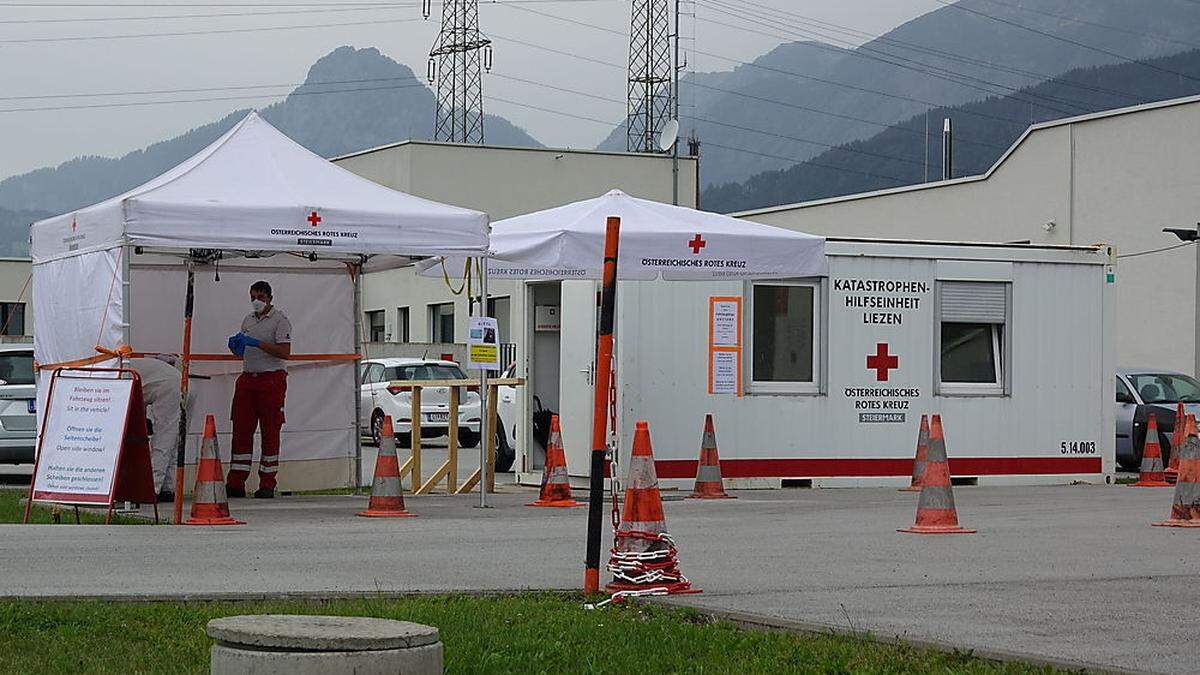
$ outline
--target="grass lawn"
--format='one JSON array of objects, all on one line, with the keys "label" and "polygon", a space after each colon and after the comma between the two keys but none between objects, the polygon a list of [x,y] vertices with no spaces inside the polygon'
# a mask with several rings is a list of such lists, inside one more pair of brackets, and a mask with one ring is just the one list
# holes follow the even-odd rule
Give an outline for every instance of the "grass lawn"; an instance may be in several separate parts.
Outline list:
[{"label": "grass lawn", "polygon": [[[22,500],[29,494],[27,489],[0,489],[0,524],[16,524],[22,522],[24,511]],[[30,523],[48,524],[53,522],[52,507],[44,505],[35,505],[30,515]],[[82,524],[104,524],[104,515],[103,511],[89,509],[80,509]],[[61,522],[67,524],[75,524],[74,508],[70,506],[60,506]],[[152,521],[113,515],[112,524],[152,524]],[[170,509],[169,505],[160,505],[160,516],[169,516]]]},{"label": "grass lawn", "polygon": [[363,615],[409,620],[439,627],[445,648],[445,668],[450,673],[613,673],[882,672],[1026,673],[1051,671],[1031,666],[995,663],[963,654],[952,654],[875,643],[866,639],[827,635],[799,635],[746,631],[689,611],[627,603],[590,612],[581,608],[582,597],[534,594],[508,597],[422,596],[396,600],[378,599],[331,601],[140,603],[0,601],[0,673],[207,673],[210,642],[203,629],[210,618],[249,613],[287,613]]}]

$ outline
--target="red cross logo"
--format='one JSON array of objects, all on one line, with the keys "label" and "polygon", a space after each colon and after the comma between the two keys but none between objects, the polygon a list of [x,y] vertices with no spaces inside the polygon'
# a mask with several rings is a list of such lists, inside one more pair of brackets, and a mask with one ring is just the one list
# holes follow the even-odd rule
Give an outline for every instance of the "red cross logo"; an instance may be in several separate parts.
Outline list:
[{"label": "red cross logo", "polygon": [[318,214],[316,210],[313,210],[309,216],[305,219],[311,224],[312,227],[316,227],[322,220],[322,219]]},{"label": "red cross logo", "polygon": [[889,381],[889,370],[894,369],[898,369],[898,356],[889,354],[887,343],[877,343],[876,352],[874,355],[867,354],[866,365],[868,370],[876,370],[877,381],[884,382]]},{"label": "red cross logo", "polygon": [[72,233],[76,233],[77,225],[76,219],[73,215],[71,226]]},{"label": "red cross logo", "polygon": [[700,234],[696,234],[694,239],[686,244],[693,249],[693,254],[699,254],[700,252],[707,244]]}]

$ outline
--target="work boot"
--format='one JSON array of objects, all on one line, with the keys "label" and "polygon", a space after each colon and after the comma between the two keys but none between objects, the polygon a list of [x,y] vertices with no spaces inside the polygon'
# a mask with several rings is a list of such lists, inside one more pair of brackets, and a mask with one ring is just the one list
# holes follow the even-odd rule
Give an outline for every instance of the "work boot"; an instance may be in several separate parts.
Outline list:
[{"label": "work boot", "polygon": [[274,497],[274,489],[270,488],[261,487],[255,491],[254,496],[257,499],[270,499]]},{"label": "work boot", "polygon": [[174,502],[175,498],[175,492],[167,490],[161,490],[157,495],[157,503],[170,503]]},{"label": "work boot", "polygon": [[246,492],[244,486],[235,486],[228,484],[226,486],[226,493],[228,498],[242,498],[246,497]]}]

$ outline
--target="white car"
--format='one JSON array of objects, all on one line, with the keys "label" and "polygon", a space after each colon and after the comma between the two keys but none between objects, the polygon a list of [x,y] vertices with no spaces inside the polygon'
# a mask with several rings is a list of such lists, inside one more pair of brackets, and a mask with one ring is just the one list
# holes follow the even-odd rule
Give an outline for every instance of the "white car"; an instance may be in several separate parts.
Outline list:
[{"label": "white car", "polygon": [[0,345],[0,463],[30,464],[34,461],[36,438],[36,417],[35,413],[36,393],[34,381],[34,360],[32,346],[27,344]]},{"label": "white car", "polygon": [[[373,440],[378,443],[384,416],[391,415],[398,444],[402,447],[409,447],[411,438],[412,392],[405,382],[428,380],[463,380],[468,379],[458,364],[449,361],[409,358],[386,358],[363,361],[361,374],[362,424],[369,430]],[[448,387],[421,387],[421,438],[435,438],[448,434],[450,393]],[[469,448],[476,447],[480,439],[480,399],[477,386],[460,389],[458,420],[459,426],[458,439],[460,447]]]}]

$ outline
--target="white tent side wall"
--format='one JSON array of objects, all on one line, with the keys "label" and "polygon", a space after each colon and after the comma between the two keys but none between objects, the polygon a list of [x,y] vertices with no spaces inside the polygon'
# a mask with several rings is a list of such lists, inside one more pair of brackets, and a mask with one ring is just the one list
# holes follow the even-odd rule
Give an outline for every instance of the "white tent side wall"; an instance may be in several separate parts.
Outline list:
[{"label": "white tent side wall", "polygon": [[[341,262],[315,263],[282,254],[261,260],[232,259],[217,266],[198,266],[195,278],[192,348],[193,355],[225,355],[227,338],[239,330],[242,319],[249,313],[248,288],[255,280],[265,280],[272,285],[276,307],[287,315],[293,326],[293,355],[349,355],[357,352],[354,330],[354,282]],[[284,425],[282,430],[279,489],[289,491],[352,485],[355,454],[355,406],[358,390],[354,360],[289,361]],[[186,289],[186,266],[178,257],[134,255],[130,265],[131,346],[137,351],[179,353],[182,342],[183,312]],[[194,464],[206,414],[215,416],[221,459],[227,468],[231,450],[231,404],[235,383],[243,367],[240,361],[195,360],[191,372],[209,379],[192,379],[187,449],[188,465]],[[255,458],[259,456],[259,436],[255,434]],[[256,484],[256,468],[249,484]]]}]

